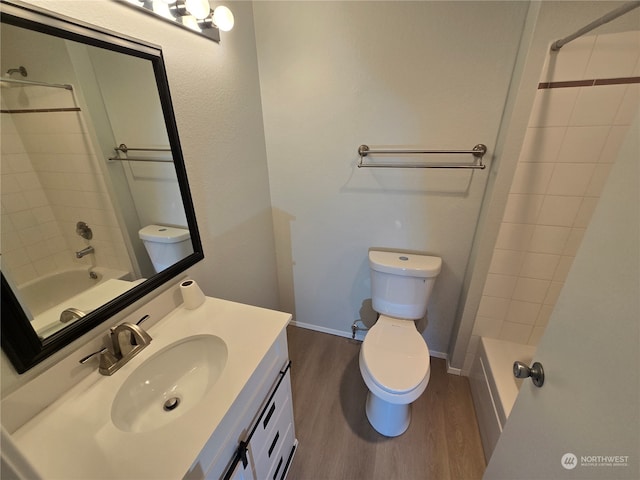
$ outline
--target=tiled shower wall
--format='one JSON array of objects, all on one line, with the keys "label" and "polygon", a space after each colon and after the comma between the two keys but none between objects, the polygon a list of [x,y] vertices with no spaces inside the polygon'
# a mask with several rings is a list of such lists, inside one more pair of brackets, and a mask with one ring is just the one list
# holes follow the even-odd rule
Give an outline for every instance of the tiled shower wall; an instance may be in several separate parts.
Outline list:
[{"label": "tiled shower wall", "polygon": [[[71,93],[67,90],[31,86],[4,89],[2,101],[2,168],[1,172],[2,232],[2,265],[16,285],[20,285],[43,275],[69,268],[95,265],[127,271],[131,269],[118,224],[80,116]],[[94,238],[88,242],[75,234],[75,224],[80,220],[87,222],[93,230]],[[97,252],[80,260],[75,259],[74,251],[84,248],[89,242]]]},{"label": "tiled shower wall", "polygon": [[542,76],[496,244],[473,331],[471,349],[481,335],[536,346],[548,321],[621,143],[639,107],[640,75],[640,32],[626,32],[580,38],[551,54]]}]

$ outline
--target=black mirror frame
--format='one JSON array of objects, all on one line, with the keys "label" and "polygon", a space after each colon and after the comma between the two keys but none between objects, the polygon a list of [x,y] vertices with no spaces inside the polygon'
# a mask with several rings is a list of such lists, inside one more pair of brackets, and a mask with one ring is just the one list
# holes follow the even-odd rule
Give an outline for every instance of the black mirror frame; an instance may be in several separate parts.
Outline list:
[{"label": "black mirror frame", "polygon": [[93,311],[87,316],[44,340],[40,339],[30,325],[28,318],[3,275],[1,277],[1,297],[2,319],[0,323],[0,339],[2,348],[18,373],[23,373],[165,283],[171,280],[204,257],[191,196],[168,84],[168,80],[160,47],[137,40],[32,6],[12,1],[1,0],[0,21],[39,32],[150,60],[153,67],[177,176],[194,252],[170,267]]}]

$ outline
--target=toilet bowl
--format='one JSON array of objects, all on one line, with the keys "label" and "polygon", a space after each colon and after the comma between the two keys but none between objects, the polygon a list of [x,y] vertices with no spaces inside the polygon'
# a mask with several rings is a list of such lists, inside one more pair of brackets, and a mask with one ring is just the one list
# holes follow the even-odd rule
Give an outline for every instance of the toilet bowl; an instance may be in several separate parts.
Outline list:
[{"label": "toilet bowl", "polygon": [[414,320],[421,318],[425,315],[427,302],[436,277],[440,272],[442,260],[438,257],[371,250],[369,254],[372,282],[372,302],[374,309],[381,314],[376,323],[367,333],[360,350],[359,365],[362,377],[369,390],[367,397],[365,409],[368,420],[375,430],[388,437],[398,436],[406,431],[411,421],[411,405],[426,389],[430,376],[430,363],[429,352],[426,342],[415,326]]},{"label": "toilet bowl", "polygon": [[381,434],[391,437],[400,435],[408,428],[411,416],[410,404],[418,398],[426,389],[430,376],[430,361],[428,348],[424,340],[415,327],[413,322],[382,315],[368,333],[360,351],[359,364],[362,377],[369,390],[366,405],[366,415],[372,426]]}]

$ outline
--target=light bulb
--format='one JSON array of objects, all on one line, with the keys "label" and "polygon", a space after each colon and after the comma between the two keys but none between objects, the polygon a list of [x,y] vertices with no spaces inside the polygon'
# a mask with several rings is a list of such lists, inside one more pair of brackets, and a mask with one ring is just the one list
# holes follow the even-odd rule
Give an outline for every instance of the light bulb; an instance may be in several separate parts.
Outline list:
[{"label": "light bulb", "polygon": [[185,0],[185,6],[188,12],[196,18],[201,20],[207,17],[210,12],[210,8],[208,0]]},{"label": "light bulb", "polygon": [[161,16],[171,20],[175,20],[170,11],[169,6],[166,2],[161,0],[153,0],[152,6],[153,12]]},{"label": "light bulb", "polygon": [[234,24],[234,18],[233,14],[229,8],[225,6],[219,6],[214,9],[213,16],[213,21],[216,26],[222,31],[227,32],[233,28]]}]

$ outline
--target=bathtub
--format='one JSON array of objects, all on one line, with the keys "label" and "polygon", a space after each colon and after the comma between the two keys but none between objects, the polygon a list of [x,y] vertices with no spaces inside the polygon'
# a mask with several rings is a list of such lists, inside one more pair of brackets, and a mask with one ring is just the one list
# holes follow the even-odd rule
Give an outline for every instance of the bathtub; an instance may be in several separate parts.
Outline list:
[{"label": "bathtub", "polygon": [[[118,296],[142,281],[129,282],[125,280],[129,276],[128,272],[100,267],[86,268],[87,267],[56,272],[21,285],[17,289],[17,295],[21,303],[28,306],[28,310],[31,316],[31,325],[41,338],[47,337],[68,325],[60,321],[60,315],[65,308],[73,307],[88,312]],[[93,279],[90,272],[95,274]]]},{"label": "bathtub", "polygon": [[[125,278],[128,273],[99,267],[91,268],[84,267],[55,272],[18,286],[19,297],[34,317],[76,295],[93,287],[110,278]],[[90,272],[94,272],[96,278],[90,277]]]},{"label": "bathtub", "polygon": [[513,364],[516,359],[530,366],[537,347],[518,344],[502,340],[481,337],[478,349],[469,377],[472,395],[487,463],[490,458],[518,394],[522,379],[516,379],[513,375]]}]

